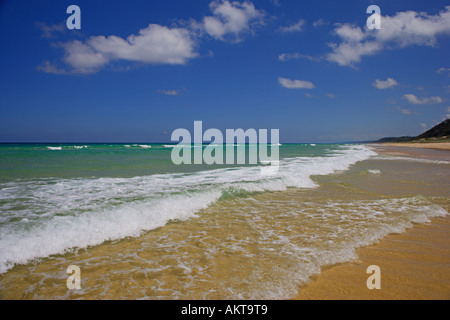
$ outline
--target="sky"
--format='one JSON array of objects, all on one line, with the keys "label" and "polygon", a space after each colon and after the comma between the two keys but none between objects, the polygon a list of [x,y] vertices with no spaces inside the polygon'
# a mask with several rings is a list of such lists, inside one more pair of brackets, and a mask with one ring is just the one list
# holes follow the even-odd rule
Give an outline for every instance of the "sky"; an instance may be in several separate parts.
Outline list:
[{"label": "sky", "polygon": [[[417,135],[450,117],[450,3],[445,1],[385,0],[370,1],[358,0],[301,1],[297,0],[188,0],[141,1],[59,0],[0,0],[0,142],[170,142],[172,132],[179,128],[193,129],[194,121],[203,121],[203,129],[279,129],[280,142],[333,142],[366,141],[391,136]],[[380,29],[369,29],[365,23],[371,15],[366,12],[369,5],[377,5],[381,10]],[[66,11],[71,4],[80,7],[80,29],[68,29],[67,22],[73,14]]]}]

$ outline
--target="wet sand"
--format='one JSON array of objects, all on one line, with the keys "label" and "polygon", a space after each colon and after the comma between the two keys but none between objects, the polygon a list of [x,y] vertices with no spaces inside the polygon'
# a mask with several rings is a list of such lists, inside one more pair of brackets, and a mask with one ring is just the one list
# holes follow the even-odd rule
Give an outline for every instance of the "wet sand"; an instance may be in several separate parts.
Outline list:
[{"label": "wet sand", "polygon": [[[386,237],[376,244],[370,246],[357,249],[358,261],[345,263],[324,268],[320,275],[314,276],[311,282],[300,288],[296,299],[335,300],[406,300],[414,299],[429,300],[450,300],[450,216],[437,218],[426,224],[418,224],[401,234],[392,234]],[[376,147],[377,152],[395,155],[428,158],[439,160],[449,159],[450,153],[442,150],[412,149],[384,144],[380,147]],[[381,280],[381,289],[368,289],[366,282],[371,275],[366,272],[367,268],[372,265],[380,266]],[[445,209],[449,211],[448,205]]]},{"label": "wet sand", "polygon": [[[299,290],[296,299],[324,299],[343,300],[347,299],[356,300],[362,299],[367,300],[421,299],[428,300],[446,300],[450,298],[450,217],[433,219],[432,223],[417,225],[402,234],[393,234],[386,237],[377,244],[356,250],[360,261],[338,265],[325,269],[308,284]],[[369,276],[366,271],[370,265],[376,265],[380,267],[381,279],[381,289],[368,289],[366,283]]]}]

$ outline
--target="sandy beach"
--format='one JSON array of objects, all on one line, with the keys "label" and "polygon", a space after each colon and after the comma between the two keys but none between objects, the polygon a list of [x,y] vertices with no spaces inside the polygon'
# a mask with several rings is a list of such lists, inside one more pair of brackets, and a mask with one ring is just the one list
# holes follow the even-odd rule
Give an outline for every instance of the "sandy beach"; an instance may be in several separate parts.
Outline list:
[{"label": "sandy beach", "polygon": [[[353,262],[345,263],[324,268],[320,275],[313,277],[311,282],[300,288],[296,299],[329,300],[427,300],[450,300],[450,216],[441,218],[435,218],[429,223],[415,225],[404,233],[388,235],[379,242],[373,245],[357,249],[358,260]],[[442,150],[450,147],[450,143],[415,144],[407,143],[393,143],[391,144],[383,144],[376,148],[378,153],[402,155],[439,160],[448,159],[450,154]],[[368,290],[366,282],[370,274],[366,273],[367,268],[372,265],[380,266],[381,276],[381,289]],[[444,208],[449,211],[448,203]],[[428,148],[441,150],[429,150]]]},{"label": "sandy beach", "polygon": [[450,150],[450,142],[439,142],[435,143],[384,143],[380,144],[381,146],[396,147],[418,148],[440,149],[445,150]]},{"label": "sandy beach", "polygon": [[[430,224],[416,225],[403,234],[392,234],[382,240],[377,244],[357,250],[359,260],[352,263],[347,263],[324,269],[320,275],[316,277],[308,284],[299,290],[296,299],[310,299],[317,300],[321,299],[340,300],[348,299],[381,300],[405,300],[409,299],[440,300],[450,299],[450,244],[450,217],[434,219]],[[381,272],[381,289],[369,290],[366,285],[367,278],[371,275],[366,273],[366,268],[371,265],[379,265]]]}]

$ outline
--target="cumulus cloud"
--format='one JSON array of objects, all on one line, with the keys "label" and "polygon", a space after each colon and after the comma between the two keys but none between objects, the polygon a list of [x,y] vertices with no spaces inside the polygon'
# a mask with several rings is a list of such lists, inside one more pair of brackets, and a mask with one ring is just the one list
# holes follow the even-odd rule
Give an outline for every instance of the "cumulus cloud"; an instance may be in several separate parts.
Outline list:
[{"label": "cumulus cloud", "polygon": [[329,45],[333,51],[326,56],[327,60],[337,63],[342,66],[354,66],[354,63],[361,61],[361,57],[367,55],[373,55],[378,52],[381,48],[380,44],[376,42],[344,42],[338,45],[333,43]]},{"label": "cumulus cloud", "polygon": [[[208,35],[218,40],[231,40],[237,42],[241,41],[244,34],[253,32],[255,27],[264,23],[265,12],[256,9],[252,2],[246,1],[241,3],[234,1],[222,0],[224,1],[212,1],[209,6],[213,15],[204,17],[200,22],[192,20],[188,27],[168,27],[155,24],[150,24],[136,34],[132,34],[125,38],[113,35],[106,36],[102,35],[92,36],[83,41],[77,40],[56,44],[64,50],[63,61],[66,65],[66,70],[46,61],[36,68],[40,71],[57,74],[87,74],[97,72],[110,63],[116,61],[125,61],[156,65],[161,64],[181,65],[185,64],[190,60],[199,56],[196,51],[200,37]],[[40,26],[45,35],[49,37],[56,32],[61,32],[59,25],[49,26],[42,24]]]},{"label": "cumulus cloud", "polygon": [[103,53],[96,50],[89,45],[77,40],[60,45],[65,49],[65,55],[64,60],[71,68],[72,73],[86,74],[96,72],[112,59],[110,59],[103,54]]},{"label": "cumulus cloud", "polygon": [[413,45],[430,46],[435,46],[437,43],[437,36],[450,34],[450,6],[446,6],[444,10],[435,15],[430,15],[426,13],[412,11],[400,12],[393,16],[381,16],[381,29],[375,30],[361,29],[360,27],[349,24],[340,24],[334,29],[334,33],[340,38],[341,42],[328,44],[332,50],[327,56],[328,60],[337,63],[342,66],[352,66],[361,61],[362,57],[376,54],[386,49],[401,48]]},{"label": "cumulus cloud", "polygon": [[230,39],[237,42],[242,41],[242,35],[252,31],[255,27],[264,23],[265,12],[257,10],[251,2],[246,1],[241,3],[235,1],[231,2],[226,0],[224,1],[214,1],[210,3],[210,8],[213,15],[204,17],[202,23],[194,22],[194,29],[198,29],[218,40],[225,40]]},{"label": "cumulus cloud", "polygon": [[426,97],[421,99],[416,96],[417,95],[411,94],[406,94],[402,97],[405,99],[406,99],[409,104],[413,105],[432,104],[438,104],[443,102],[443,100],[441,97],[437,96]]},{"label": "cumulus cloud", "polygon": [[382,90],[394,87],[398,85],[398,83],[395,79],[391,78],[387,78],[387,80],[384,80],[376,79],[373,85],[375,87]]},{"label": "cumulus cloud", "polygon": [[311,89],[315,88],[314,84],[313,83],[309,81],[299,80],[293,80],[285,78],[279,77],[278,80],[282,87],[283,86],[284,88],[293,89]]},{"label": "cumulus cloud", "polygon": [[305,20],[301,19],[296,23],[288,26],[279,27],[278,31],[284,33],[289,33],[298,32],[302,31],[303,25],[305,24]]},{"label": "cumulus cloud", "polygon": [[[66,73],[86,74],[97,72],[107,64],[112,61],[123,60],[143,63],[148,64],[184,64],[189,60],[199,55],[195,52],[196,43],[188,30],[183,28],[170,28],[151,23],[147,28],[141,29],[137,35],[131,35],[124,39],[115,35],[107,36],[94,36],[90,37],[85,41],[76,40],[59,45],[66,51],[63,60],[70,68]],[[52,72],[53,66],[46,62],[39,70],[46,72]]]}]

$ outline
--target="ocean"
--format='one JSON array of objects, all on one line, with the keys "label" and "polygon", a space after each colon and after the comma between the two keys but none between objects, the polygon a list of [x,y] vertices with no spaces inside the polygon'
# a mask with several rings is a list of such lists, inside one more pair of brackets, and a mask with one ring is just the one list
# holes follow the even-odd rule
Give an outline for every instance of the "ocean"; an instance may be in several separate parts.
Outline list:
[{"label": "ocean", "polygon": [[[26,299],[283,299],[294,297],[298,289],[326,266],[357,259],[355,249],[375,243],[390,233],[402,233],[416,223],[425,223],[432,218],[448,215],[450,159],[439,154],[421,158],[400,154],[384,154],[369,146],[353,144],[283,144],[279,146],[279,169],[275,175],[261,175],[261,165],[174,165],[171,159],[173,145],[152,143],[105,144],[0,144],[0,297]],[[81,271],[81,289],[71,291],[66,285],[68,265],[78,265]]]}]

